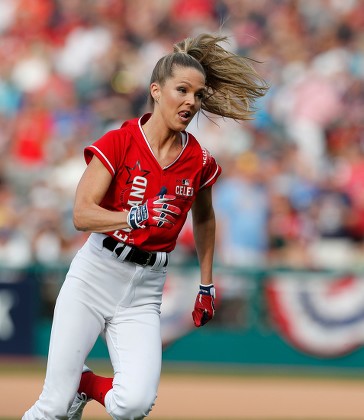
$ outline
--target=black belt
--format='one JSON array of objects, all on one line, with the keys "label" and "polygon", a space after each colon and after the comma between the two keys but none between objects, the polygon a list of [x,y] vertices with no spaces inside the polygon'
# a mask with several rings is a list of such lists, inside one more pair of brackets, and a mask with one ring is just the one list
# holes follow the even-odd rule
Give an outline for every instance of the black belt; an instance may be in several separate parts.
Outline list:
[{"label": "black belt", "polygon": [[[157,253],[150,252],[142,250],[138,248],[128,246],[131,248],[129,252],[124,259],[126,261],[138,264],[139,265],[145,266],[149,265],[152,266],[156,263]],[[115,254],[119,257],[127,245],[120,242],[109,236],[103,240],[103,246],[107,249],[111,251],[115,250]],[[166,260],[163,266],[164,268],[168,263],[168,257],[166,254]],[[116,250],[114,249],[119,245],[121,245]]]}]

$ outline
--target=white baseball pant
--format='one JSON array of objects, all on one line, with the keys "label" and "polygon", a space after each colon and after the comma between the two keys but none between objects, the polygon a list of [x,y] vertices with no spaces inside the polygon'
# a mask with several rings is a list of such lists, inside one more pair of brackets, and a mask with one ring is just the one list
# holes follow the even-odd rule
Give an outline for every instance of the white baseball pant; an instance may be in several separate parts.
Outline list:
[{"label": "white baseball pant", "polygon": [[93,233],[74,258],[56,302],[50,342],[46,375],[43,390],[37,402],[25,414],[21,420],[44,420],[67,419],[67,412],[73,400],[78,388],[84,362],[100,334],[104,335],[114,371],[113,387],[105,396],[105,408],[113,419],[131,420],[142,419],[148,414],[154,403],[160,378],[162,350],[160,328],[160,308],[167,269],[162,264],[166,257],[166,253],[159,253],[158,263],[153,266],[140,266],[133,263],[120,261],[113,253],[102,246],[105,235]]}]

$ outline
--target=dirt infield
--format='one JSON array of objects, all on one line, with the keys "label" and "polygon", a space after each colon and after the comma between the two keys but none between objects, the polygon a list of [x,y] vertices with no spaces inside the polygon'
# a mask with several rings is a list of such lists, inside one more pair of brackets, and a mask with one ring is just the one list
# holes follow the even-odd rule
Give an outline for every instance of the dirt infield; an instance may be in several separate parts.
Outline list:
[{"label": "dirt infield", "polygon": [[[359,380],[339,379],[272,377],[253,376],[195,375],[163,373],[157,402],[150,416],[153,420],[185,420],[189,419],[210,420],[216,419],[223,420],[235,419],[268,420],[314,419],[337,420],[364,420],[364,381]],[[9,418],[19,419],[24,412],[37,398],[42,386],[43,372],[35,371],[26,371],[22,373],[19,368],[15,373],[8,369],[3,369],[0,363],[0,418]],[[92,401],[86,407],[84,419],[108,419],[103,407]]]}]

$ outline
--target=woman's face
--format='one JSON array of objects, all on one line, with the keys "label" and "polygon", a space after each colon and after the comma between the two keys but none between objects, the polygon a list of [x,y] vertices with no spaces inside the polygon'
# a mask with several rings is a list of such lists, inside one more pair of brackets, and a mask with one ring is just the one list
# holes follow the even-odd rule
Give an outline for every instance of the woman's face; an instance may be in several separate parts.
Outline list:
[{"label": "woman's face", "polygon": [[[160,112],[165,123],[168,128],[174,131],[181,131],[185,129],[191,121],[195,114],[200,110],[203,97],[205,93],[205,77],[200,71],[192,67],[175,66],[173,70],[173,74],[171,78],[167,79],[163,86],[156,84],[152,85],[152,94],[157,103],[155,105],[155,110]],[[153,85],[155,89],[153,92]]]}]

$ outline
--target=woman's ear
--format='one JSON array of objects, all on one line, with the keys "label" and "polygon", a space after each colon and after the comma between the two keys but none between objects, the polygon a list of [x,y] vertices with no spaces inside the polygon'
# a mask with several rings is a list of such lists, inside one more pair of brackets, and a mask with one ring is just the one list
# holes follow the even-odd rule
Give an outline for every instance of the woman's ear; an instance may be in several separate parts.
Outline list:
[{"label": "woman's ear", "polygon": [[159,84],[155,83],[152,83],[150,86],[150,92],[153,99],[156,103],[158,103],[160,96],[160,88]]}]

